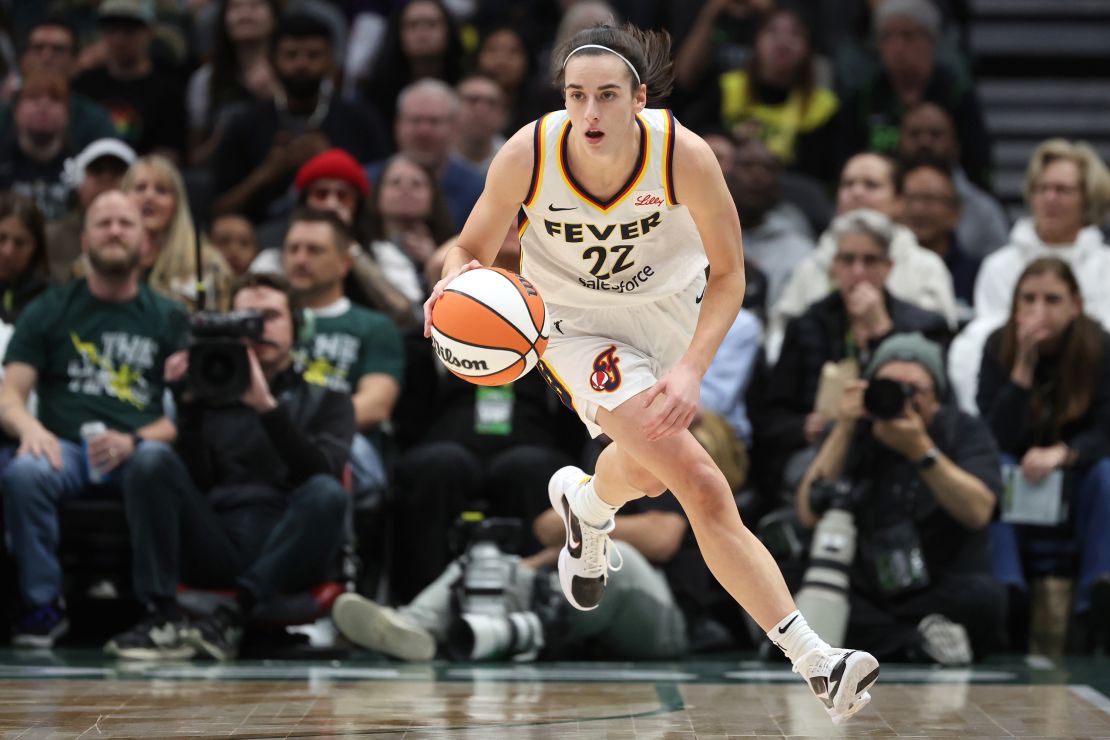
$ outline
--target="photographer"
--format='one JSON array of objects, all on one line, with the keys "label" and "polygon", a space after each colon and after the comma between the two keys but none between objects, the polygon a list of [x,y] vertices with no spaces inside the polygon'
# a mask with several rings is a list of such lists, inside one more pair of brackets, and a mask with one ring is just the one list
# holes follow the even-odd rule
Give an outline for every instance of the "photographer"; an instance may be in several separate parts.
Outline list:
[{"label": "photographer", "polygon": [[[199,652],[221,660],[236,656],[244,624],[255,604],[275,595],[311,586],[324,579],[342,541],[349,496],[337,480],[344,469],[355,427],[350,395],[307,384],[292,366],[291,352],[298,322],[288,286],[280,277],[257,274],[244,277],[232,288],[232,309],[259,311],[264,322],[260,335],[245,342],[250,384],[234,403],[214,404],[209,385],[200,399],[190,364],[205,356],[178,352],[166,361],[166,380],[174,384],[188,377],[187,388],[179,393],[179,433],[175,447],[148,443],[135,457],[122,483],[134,553],[133,578],[136,595],[149,611],[143,620],[107,643],[105,651],[126,659],[187,658]],[[199,623],[187,624],[174,596],[181,582],[196,586],[236,588],[235,605],[222,607]]]},{"label": "photographer", "polygon": [[769,379],[766,400],[752,408],[757,448],[763,444],[775,459],[768,465],[773,471],[784,470],[786,489],[793,489],[820,439],[832,422],[817,404],[825,364],[853,365],[852,378],[868,363],[879,344],[892,333],[918,331],[935,340],[947,340],[947,323],[942,316],[895,297],[890,291],[890,279],[894,266],[900,229],[883,213],[869,209],[856,209],[837,216],[830,228],[836,242],[829,275],[835,287],[826,297],[812,304],[803,314],[789,322],[779,358]]},{"label": "photographer", "polygon": [[553,510],[547,510],[531,523],[538,539],[550,546],[524,559],[504,552],[507,538],[495,530],[514,519],[489,519],[471,528],[468,547],[462,557],[453,560],[438,578],[420,591],[412,601],[394,610],[356,594],[342,594],[333,606],[333,618],[339,631],[354,643],[403,660],[431,660],[439,648],[452,660],[533,660],[542,653],[545,658],[567,659],[588,656],[616,660],[663,660],[681,657],[687,649],[686,621],[669,586],[669,578],[652,564],[666,565],[691,550],[685,546],[689,528],[673,496],[638,500],[635,512],[616,516],[615,536],[622,539],[618,554],[610,555],[619,568],[611,574],[604,599],[594,611],[576,611],[562,597],[555,566],[558,549],[550,544],[565,536],[562,523]]},{"label": "photographer", "polygon": [[[867,369],[867,380],[850,384],[841,401],[839,417],[798,490],[796,509],[803,526],[813,528],[826,508],[846,509],[854,515],[858,536],[854,561],[842,565],[851,572],[847,608],[851,607],[845,641],[886,659],[932,660],[947,665],[962,664],[989,651],[1002,623],[1006,592],[990,575],[988,526],[1001,490],[999,454],[984,423],[941,401],[946,390],[941,349],[916,333],[891,336],[878,348]],[[829,508],[819,495],[840,479],[851,493]]]},{"label": "photographer", "polygon": [[[178,345],[184,321],[181,311],[139,282],[139,258],[143,236],[140,212],[123,193],[113,189],[97,197],[89,206],[81,241],[88,267],[86,279],[50,289],[30,303],[19,316],[5,356],[5,380],[0,395],[0,426],[20,443],[2,478],[4,517],[11,552],[18,568],[23,610],[15,629],[14,645],[49,648],[68,628],[62,593],[62,572],[55,552],[59,541],[57,507],[65,500],[81,495],[93,481],[114,488],[136,449],[146,440],[173,440],[174,426],[163,414],[161,364]],[[28,397],[36,389],[39,399],[37,419],[29,410]],[[90,433],[87,424],[99,422],[100,433]]]}]

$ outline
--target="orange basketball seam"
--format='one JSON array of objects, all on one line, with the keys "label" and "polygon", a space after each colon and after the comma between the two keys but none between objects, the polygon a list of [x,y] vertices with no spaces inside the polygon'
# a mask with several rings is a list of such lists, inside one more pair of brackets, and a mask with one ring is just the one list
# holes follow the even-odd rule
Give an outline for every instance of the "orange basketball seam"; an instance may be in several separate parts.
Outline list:
[{"label": "orange basketball seam", "polygon": [[533,326],[536,330],[539,337],[543,337],[543,319],[546,318],[546,305],[538,294],[536,296],[539,300],[539,304],[543,311],[540,322],[538,325],[530,303],[528,294],[523,290],[523,285],[506,271],[499,268],[490,268],[495,272],[501,276],[512,285],[524,301],[528,314]]},{"label": "orange basketball seam", "polygon": [[[451,293],[470,300],[486,308],[491,314],[495,316],[506,326],[510,327],[530,348],[536,344],[531,340],[512,322],[491,305],[473,295],[457,290],[447,289],[443,292]],[[503,347],[489,347],[493,349],[511,349]],[[479,345],[470,345],[473,346],[481,346]]]}]

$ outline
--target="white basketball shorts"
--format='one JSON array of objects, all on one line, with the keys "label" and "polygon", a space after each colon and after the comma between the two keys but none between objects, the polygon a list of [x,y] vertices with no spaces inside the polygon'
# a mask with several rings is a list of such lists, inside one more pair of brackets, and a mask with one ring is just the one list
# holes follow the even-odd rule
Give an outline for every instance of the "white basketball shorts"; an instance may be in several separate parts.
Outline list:
[{"label": "white basketball shorts", "polygon": [[603,432],[596,422],[597,408],[612,410],[637,394],[650,388],[662,375],[679,361],[689,346],[697,321],[706,281],[703,273],[686,289],[655,302],[628,306],[617,305],[610,308],[579,308],[547,304],[551,322],[550,341],[537,369],[563,403],[576,412],[594,438]]}]

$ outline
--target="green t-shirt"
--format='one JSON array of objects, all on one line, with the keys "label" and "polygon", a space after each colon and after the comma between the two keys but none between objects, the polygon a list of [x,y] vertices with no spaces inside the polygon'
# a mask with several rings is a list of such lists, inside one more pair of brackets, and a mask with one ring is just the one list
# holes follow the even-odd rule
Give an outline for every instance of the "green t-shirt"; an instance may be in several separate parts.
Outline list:
[{"label": "green t-shirt", "polygon": [[3,363],[22,362],[37,369],[38,417],[47,430],[62,438],[78,442],[80,425],[91,420],[103,421],[109,429],[130,432],[163,416],[164,362],[171,353],[180,348],[186,324],[184,311],[176,304],[155,294],[143,284],[134,299],[121,303],[98,300],[90,292],[84,279],[49,289],[26,307],[17,320]]},{"label": "green t-shirt", "polygon": [[404,367],[404,353],[400,334],[391,320],[382,313],[353,305],[344,299],[332,307],[314,311],[314,334],[297,358],[306,381],[340,392],[354,393],[362,376],[375,373],[384,373],[402,383]]}]

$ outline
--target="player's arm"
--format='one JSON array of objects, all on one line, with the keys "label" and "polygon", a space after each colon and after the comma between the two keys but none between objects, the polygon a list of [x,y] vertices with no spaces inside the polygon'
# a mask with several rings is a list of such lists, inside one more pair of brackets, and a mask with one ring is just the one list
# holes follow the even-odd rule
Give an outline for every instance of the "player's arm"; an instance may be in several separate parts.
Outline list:
[{"label": "player's arm", "polygon": [[507,232],[528,192],[534,165],[534,123],[522,128],[507,141],[494,157],[487,173],[484,190],[472,210],[455,244],[445,255],[440,281],[434,286],[425,305],[425,336],[429,336],[431,308],[441,295],[447,282],[465,269],[491,265],[496,257]]},{"label": "player's arm", "polygon": [[686,205],[700,234],[711,268],[694,334],[682,358],[644,394],[643,405],[655,409],[643,431],[648,440],[663,439],[689,427],[698,409],[701,381],[725,335],[731,327],[742,304],[745,283],[739,219],[718,163],[709,146],[699,137],[684,128],[679,128],[676,135],[674,164],[675,196]]},{"label": "player's arm", "polygon": [[697,325],[689,347],[682,360],[704,375],[742,305],[745,288],[745,281],[741,229],[738,215],[718,162],[709,146],[699,137],[683,127],[679,127],[676,134],[674,175],[676,196],[688,209],[701,237],[711,267]]}]

